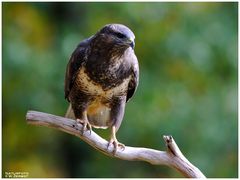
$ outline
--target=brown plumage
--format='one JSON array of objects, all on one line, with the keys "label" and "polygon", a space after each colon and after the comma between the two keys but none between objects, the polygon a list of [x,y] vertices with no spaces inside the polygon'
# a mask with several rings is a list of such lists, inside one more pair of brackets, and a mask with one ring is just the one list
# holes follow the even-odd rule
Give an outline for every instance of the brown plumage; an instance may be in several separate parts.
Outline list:
[{"label": "brown plumage", "polygon": [[116,152],[118,146],[123,147],[125,146],[116,140],[116,133],[120,126],[124,115],[125,105],[133,95],[138,85],[139,73],[138,61],[134,53],[134,39],[135,37],[131,30],[125,26],[120,24],[110,24],[105,26],[93,36],[81,42],[72,54],[72,55],[67,66],[65,80],[65,97],[70,103],[66,116],[70,118],[75,118],[79,121],[84,124],[83,132],[87,126],[90,130],[92,126],[96,128],[106,128],[110,127],[112,130],[111,138],[109,144],[113,143]]}]

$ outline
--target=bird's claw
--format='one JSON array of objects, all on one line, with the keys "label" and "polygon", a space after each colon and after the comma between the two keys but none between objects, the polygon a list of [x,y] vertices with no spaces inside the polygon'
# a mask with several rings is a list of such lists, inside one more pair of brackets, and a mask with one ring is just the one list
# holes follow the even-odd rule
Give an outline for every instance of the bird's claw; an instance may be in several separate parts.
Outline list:
[{"label": "bird's claw", "polygon": [[83,126],[81,130],[82,136],[84,132],[84,131],[89,130],[90,131],[90,135],[91,135],[92,127],[90,123],[89,124],[88,120],[83,120],[77,119],[77,122],[82,124]]},{"label": "bird's claw", "polygon": [[109,148],[110,144],[113,144],[114,148],[113,153],[115,155],[117,151],[118,146],[123,152],[125,149],[125,145],[121,143],[118,142],[117,139],[115,139],[111,138],[108,144],[107,149]]},{"label": "bird's claw", "polygon": [[86,120],[83,124],[82,133],[83,134],[85,130],[89,130],[90,132],[90,136],[91,134],[92,128],[91,124],[87,121]]}]

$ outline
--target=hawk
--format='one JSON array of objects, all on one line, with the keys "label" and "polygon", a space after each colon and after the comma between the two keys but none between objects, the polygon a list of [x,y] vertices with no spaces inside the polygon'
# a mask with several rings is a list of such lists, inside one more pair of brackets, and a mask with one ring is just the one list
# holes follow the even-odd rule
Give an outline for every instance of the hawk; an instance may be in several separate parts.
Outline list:
[{"label": "hawk", "polygon": [[120,126],[123,119],[126,104],[135,92],[138,85],[139,77],[139,67],[137,57],[135,56],[134,49],[135,44],[134,41],[135,37],[133,32],[126,26],[119,24],[107,24],[94,35],[89,38],[82,41],[73,52],[67,65],[65,79],[65,97],[70,103],[66,116],[66,117],[75,119],[83,125],[82,134],[87,128],[91,131],[92,127],[97,128],[111,128],[111,137],[108,146],[113,143],[114,147],[114,152],[116,152],[118,147],[124,149],[124,144],[119,143],[116,137],[116,133]]}]

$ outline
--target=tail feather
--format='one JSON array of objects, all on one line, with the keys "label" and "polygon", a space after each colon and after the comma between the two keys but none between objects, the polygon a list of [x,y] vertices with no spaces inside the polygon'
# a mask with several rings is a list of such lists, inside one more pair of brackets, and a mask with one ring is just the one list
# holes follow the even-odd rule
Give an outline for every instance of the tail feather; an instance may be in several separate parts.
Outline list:
[{"label": "tail feather", "polygon": [[65,115],[66,118],[75,119],[76,119],[76,118],[73,111],[71,104],[69,104],[67,111]]}]

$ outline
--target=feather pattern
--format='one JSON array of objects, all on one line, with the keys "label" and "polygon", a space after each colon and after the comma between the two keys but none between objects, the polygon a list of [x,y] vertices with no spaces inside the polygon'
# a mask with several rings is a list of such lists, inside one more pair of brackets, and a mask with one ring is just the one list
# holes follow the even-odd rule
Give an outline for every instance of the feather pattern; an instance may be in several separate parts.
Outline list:
[{"label": "feather pattern", "polygon": [[86,111],[88,120],[93,127],[102,128],[106,128],[118,123],[117,130],[121,123],[123,116],[125,104],[134,94],[138,85],[139,71],[137,58],[132,47],[134,35],[130,29],[123,25],[115,24],[111,24],[105,26],[97,33],[79,44],[72,54],[67,66],[65,78],[65,97],[70,103],[66,116],[70,118],[84,118],[84,111]]}]

